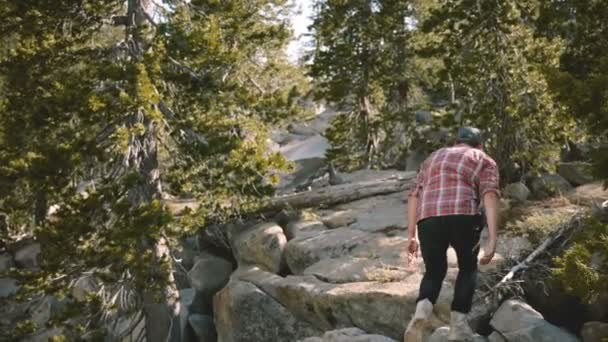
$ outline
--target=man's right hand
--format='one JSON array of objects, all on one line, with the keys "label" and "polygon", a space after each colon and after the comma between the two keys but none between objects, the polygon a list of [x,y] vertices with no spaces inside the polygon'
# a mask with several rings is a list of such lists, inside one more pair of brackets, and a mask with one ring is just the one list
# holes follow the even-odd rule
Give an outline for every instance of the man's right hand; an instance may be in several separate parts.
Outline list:
[{"label": "man's right hand", "polygon": [[484,251],[484,255],[480,260],[480,264],[485,265],[490,263],[495,255],[497,234],[498,208],[498,195],[494,192],[487,192],[483,197],[483,203],[484,203],[486,219],[488,227],[488,243]]},{"label": "man's right hand", "polygon": [[480,264],[482,265],[486,265],[490,263],[492,260],[495,254],[495,243],[490,245],[493,245],[489,247],[488,250],[485,250],[484,248],[484,254],[480,260]]}]

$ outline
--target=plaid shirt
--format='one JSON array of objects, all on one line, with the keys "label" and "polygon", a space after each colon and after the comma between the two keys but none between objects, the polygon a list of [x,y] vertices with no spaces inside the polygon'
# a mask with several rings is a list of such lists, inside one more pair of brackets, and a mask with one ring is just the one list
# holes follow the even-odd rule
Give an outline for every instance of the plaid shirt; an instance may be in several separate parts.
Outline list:
[{"label": "plaid shirt", "polygon": [[418,196],[417,221],[430,217],[453,215],[480,215],[480,199],[488,192],[494,192],[499,196],[499,175],[495,161],[482,151],[464,144],[458,144],[454,146],[443,148],[436,151],[423,162],[416,183],[409,196]]}]

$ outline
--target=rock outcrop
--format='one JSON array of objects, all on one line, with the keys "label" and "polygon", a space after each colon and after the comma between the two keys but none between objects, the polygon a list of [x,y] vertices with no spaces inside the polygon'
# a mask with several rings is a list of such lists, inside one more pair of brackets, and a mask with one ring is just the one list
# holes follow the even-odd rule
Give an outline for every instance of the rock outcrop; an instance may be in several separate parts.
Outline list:
[{"label": "rock outcrop", "polygon": [[326,332],[322,337],[310,337],[303,340],[300,342],[398,342],[395,340],[381,335],[369,334],[362,330],[357,328],[345,328],[343,329],[334,330]]},{"label": "rock outcrop", "polygon": [[558,195],[563,195],[567,194],[573,190],[573,186],[565,179],[561,175],[557,174],[545,174],[536,179],[532,180],[531,184],[532,192],[536,197],[541,198]]},{"label": "rock outcrop", "polygon": [[500,307],[493,317],[490,323],[492,327],[496,330],[509,341],[533,342],[544,341],[576,342],[580,340],[572,334],[564,330],[545,321],[542,315],[527,304],[517,300],[506,300]]}]

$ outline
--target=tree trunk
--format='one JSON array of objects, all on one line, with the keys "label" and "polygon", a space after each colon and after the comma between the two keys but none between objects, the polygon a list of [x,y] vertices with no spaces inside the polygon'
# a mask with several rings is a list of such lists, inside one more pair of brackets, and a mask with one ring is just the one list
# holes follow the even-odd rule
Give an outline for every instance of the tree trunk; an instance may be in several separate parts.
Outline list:
[{"label": "tree trunk", "polygon": [[[128,163],[139,172],[140,180],[128,193],[130,203],[135,207],[161,199],[162,191],[157,153],[157,125],[140,110],[133,118],[131,125],[142,123],[145,128],[144,134],[139,136],[132,136],[130,141]],[[146,342],[180,341],[179,314],[180,309],[179,300],[179,293],[172,272],[167,275],[161,273],[153,279],[167,279],[167,286],[159,293],[143,290],[139,294],[143,300],[143,309],[145,317],[146,337]],[[163,270],[162,265],[166,263],[172,264],[169,242],[163,237],[156,241],[140,241],[139,248],[143,251],[152,248],[155,252],[155,258],[151,262],[149,267],[153,270]]]},{"label": "tree trunk", "polygon": [[[145,113],[143,108],[139,108],[137,112],[133,113],[128,123],[129,128],[142,124],[146,130],[140,135],[135,134],[130,137],[126,166],[138,172],[140,180],[128,191],[128,197],[131,205],[135,208],[141,205],[148,204],[155,200],[161,200],[162,189],[160,179],[160,173],[157,152],[157,142],[159,129],[158,124],[149,117],[149,113]],[[179,302],[179,294],[172,271],[167,274],[158,274],[158,278],[167,281],[165,288],[160,293],[144,289],[140,290],[139,294],[143,301],[143,310],[145,317],[146,341],[153,342],[180,341]],[[150,4],[144,0],[128,0],[126,34],[126,40],[134,43],[134,49],[130,49],[131,57],[137,60],[141,60],[143,55],[145,43],[138,31],[138,26],[144,25],[146,6]],[[137,246],[143,251],[153,249],[155,257],[150,263],[149,267],[154,271],[163,272],[162,265],[168,263],[172,266],[172,259],[170,255],[169,244],[164,236],[156,241],[147,241],[143,239]]]},{"label": "tree trunk", "polygon": [[47,191],[41,189],[36,192],[35,197],[36,195],[35,201],[34,218],[35,224],[38,226],[44,223],[46,219],[47,214],[48,210],[48,204]]}]

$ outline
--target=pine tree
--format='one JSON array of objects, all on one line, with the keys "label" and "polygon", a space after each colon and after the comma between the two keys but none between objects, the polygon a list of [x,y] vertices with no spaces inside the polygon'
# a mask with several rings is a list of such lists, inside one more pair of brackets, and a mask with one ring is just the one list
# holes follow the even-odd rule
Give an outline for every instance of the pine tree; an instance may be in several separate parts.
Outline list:
[{"label": "pine tree", "polygon": [[337,166],[347,169],[378,166],[381,141],[386,134],[382,126],[387,116],[398,116],[404,112],[411,80],[409,72],[411,52],[407,44],[410,32],[406,20],[412,15],[413,11],[410,1],[399,0],[385,1],[358,0],[352,1],[328,0],[316,2],[316,13],[311,27],[315,45],[310,55],[312,62],[310,75],[315,79],[317,95],[346,109],[348,114],[336,118],[327,133],[331,146],[326,157],[335,162]]},{"label": "pine tree", "polygon": [[585,1],[552,1],[544,2],[539,11],[538,27],[537,31],[540,35],[552,38],[559,38],[565,41],[565,49],[560,60],[560,69],[551,74],[549,79],[551,88],[556,96],[556,100],[565,105],[569,112],[582,126],[587,128],[587,140],[599,145],[594,155],[595,173],[597,177],[608,180],[608,115],[608,56],[608,40],[606,36],[608,32],[608,25],[605,19],[608,14],[608,4],[604,1],[589,0]]},{"label": "pine tree", "polygon": [[559,59],[563,46],[560,40],[540,37],[535,34],[535,22],[538,5],[536,1],[508,1],[448,0],[429,5],[432,14],[422,24],[423,30],[429,34],[428,45],[432,47],[432,53],[443,58],[445,68],[442,72],[444,81],[451,85],[452,113],[455,125],[471,124],[482,128],[486,133],[486,147],[496,159],[504,182],[516,180],[529,171],[550,170],[558,155],[562,143],[572,130],[575,124],[564,115],[562,106],[554,102],[549,90],[547,75],[559,67]]},{"label": "pine tree", "polygon": [[[11,227],[31,227],[42,246],[41,271],[22,275],[32,291],[65,292],[73,279],[88,270],[107,287],[109,299],[119,291],[133,294],[127,306],[115,306],[102,298],[91,298],[88,306],[79,305],[79,313],[88,312],[87,321],[67,320],[60,322],[82,335],[83,329],[99,328],[103,335],[102,313],[113,312],[112,319],[142,311],[148,342],[178,337],[177,307],[178,295],[172,274],[171,246],[177,237],[200,226],[257,209],[263,197],[272,194],[273,173],[288,166],[280,156],[266,151],[266,124],[278,122],[297,113],[297,86],[289,79],[278,81],[272,76],[285,68],[280,55],[290,34],[285,23],[288,8],[282,0],[233,1],[165,1],[161,7],[148,0],[63,0],[59,1],[0,1],[0,34],[15,41],[0,61],[0,73],[4,78],[0,109],[0,172],[1,210],[11,216]],[[201,201],[200,210],[182,220],[174,220],[161,200],[166,193],[194,197]],[[81,184],[94,184],[83,191],[76,191]],[[51,205],[58,209],[48,217]]]}]

